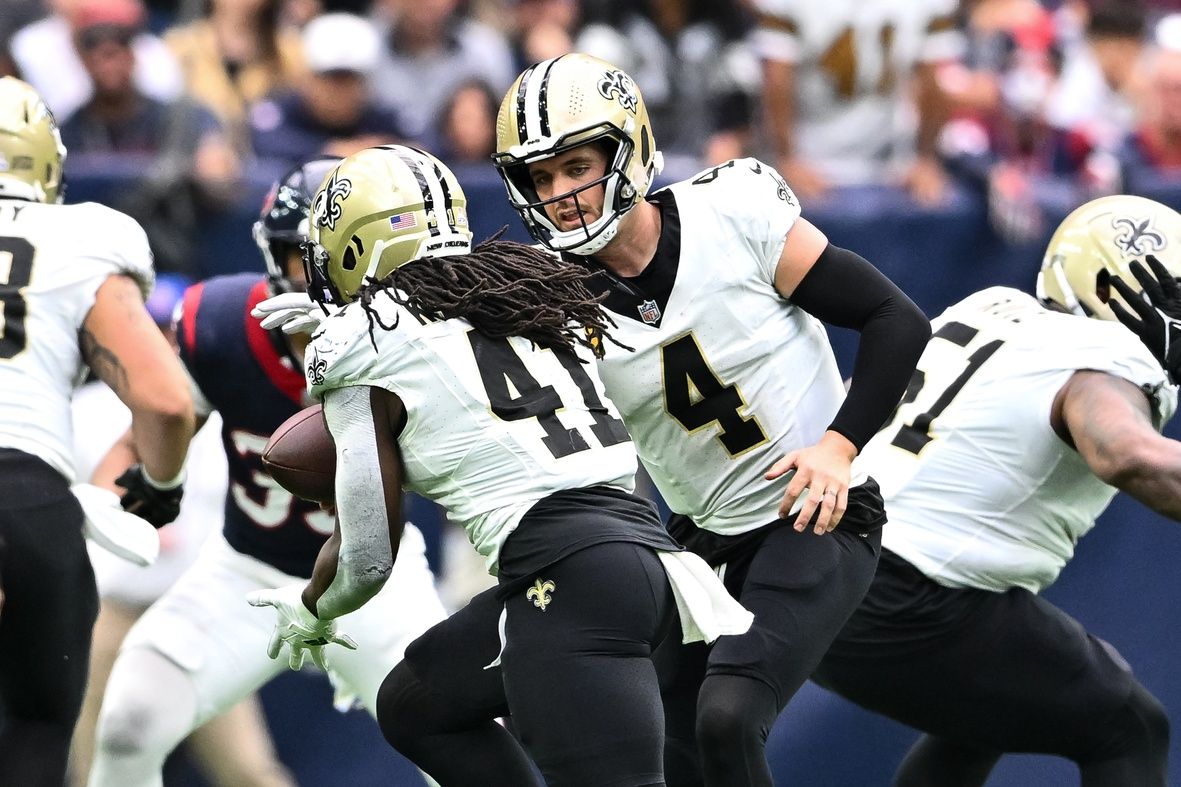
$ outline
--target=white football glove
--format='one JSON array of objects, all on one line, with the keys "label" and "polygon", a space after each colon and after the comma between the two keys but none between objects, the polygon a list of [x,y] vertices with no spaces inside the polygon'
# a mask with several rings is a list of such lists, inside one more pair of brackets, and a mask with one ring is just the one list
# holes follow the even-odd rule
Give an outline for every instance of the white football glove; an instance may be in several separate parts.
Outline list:
[{"label": "white football glove", "polygon": [[335,643],[354,651],[356,647],[355,641],[346,634],[336,632],[335,620],[321,620],[314,616],[302,602],[303,583],[294,583],[280,588],[255,591],[247,595],[247,600],[253,607],[270,606],[276,609],[278,619],[268,647],[268,656],[277,660],[285,642],[290,647],[289,665],[292,670],[300,670],[309,654],[314,663],[323,670],[328,671],[323,650],[326,645]]},{"label": "white football glove", "polygon": [[278,294],[255,305],[251,311],[251,315],[259,320],[262,327],[268,330],[279,328],[286,334],[312,333],[328,315],[320,305],[312,300],[306,293],[298,292]]}]

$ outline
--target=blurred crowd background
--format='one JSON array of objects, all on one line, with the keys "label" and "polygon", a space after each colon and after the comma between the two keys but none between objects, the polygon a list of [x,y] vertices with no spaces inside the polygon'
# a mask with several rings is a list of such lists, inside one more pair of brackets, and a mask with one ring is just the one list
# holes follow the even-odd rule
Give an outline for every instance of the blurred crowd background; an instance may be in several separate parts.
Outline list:
[{"label": "blurred crowd background", "polygon": [[243,222],[217,223],[218,218],[253,212],[266,183],[291,162],[318,152],[343,153],[398,140],[427,147],[478,186],[495,178],[487,158],[494,147],[497,102],[516,74],[530,63],[574,50],[591,52],[628,70],[645,93],[671,180],[736,156],[754,155],[777,165],[806,205],[856,207],[870,186],[876,200],[898,197],[891,210],[935,211],[967,195],[999,239],[1016,245],[1039,239],[1061,210],[1102,193],[1149,190],[1181,181],[1181,17],[1175,0],[609,0],[5,0],[0,7],[0,69],[33,83],[58,117],[70,155],[67,173],[85,197],[111,203],[139,218],[150,232],[161,269],[194,276],[251,266],[253,262],[201,259],[214,247],[198,237],[212,227],[231,232]]},{"label": "blurred crowd background", "polygon": [[[103,201],[143,223],[169,288],[216,273],[264,269],[249,232],[271,182],[296,160],[321,152],[339,154],[393,141],[422,145],[448,162],[464,184],[477,238],[507,226],[510,238],[528,241],[490,162],[498,101],[519,71],[534,62],[577,49],[602,57],[633,75],[644,93],[667,164],[658,186],[732,158],[753,155],[778,167],[802,201],[804,214],[840,245],[856,250],[890,275],[930,316],[976,289],[998,283],[1031,290],[1047,236],[1071,208],[1102,194],[1131,191],[1181,208],[1181,0],[420,0],[0,0],[0,71],[33,83],[57,116],[68,151],[65,201]],[[1181,707],[1173,655],[1181,640],[1166,605],[1140,607],[1140,600],[1172,598],[1181,591],[1181,576],[1158,542],[1174,526],[1127,501],[1118,501],[1080,551],[1048,596],[1119,647],[1176,719]],[[367,716],[329,712],[326,685],[292,673],[262,692],[280,756],[302,783],[418,784],[412,768],[386,748]],[[769,752],[779,777],[814,786],[885,783],[914,735],[808,686],[773,732]],[[410,513],[425,533],[449,603],[458,605],[487,577],[462,561],[475,553],[420,500]],[[991,785],[1072,784],[1063,764],[1007,760]],[[848,372],[855,341],[839,330],[831,332],[842,367]],[[168,784],[201,784],[184,769],[170,771]],[[833,730],[856,747],[830,745]]]}]

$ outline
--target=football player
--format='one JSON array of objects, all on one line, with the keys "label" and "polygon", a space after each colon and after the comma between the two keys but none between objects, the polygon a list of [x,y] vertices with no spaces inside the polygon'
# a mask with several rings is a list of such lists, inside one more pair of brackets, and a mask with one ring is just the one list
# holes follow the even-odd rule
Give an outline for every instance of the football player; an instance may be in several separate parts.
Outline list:
[{"label": "football player", "polygon": [[[337,447],[336,494],[339,524],[310,581],[253,598],[278,609],[277,633],[298,661],[306,650],[319,659],[326,643],[343,641],[332,620],[363,605],[400,565],[400,498],[404,487],[439,502],[465,530],[499,584],[415,642],[382,688],[378,712],[389,740],[443,785],[527,785],[536,781],[513,739],[491,719],[510,711],[522,742],[550,785],[662,784],[663,718],[651,651],[680,622],[689,641],[746,630],[751,621],[704,562],[681,550],[663,528],[652,503],[632,494],[637,460],[629,437],[594,372],[592,354],[610,353],[607,320],[585,285],[586,271],[557,261],[540,249],[494,240],[472,249],[465,196],[453,174],[433,156],[406,146],[371,148],[346,158],[316,193],[308,252],[309,292],[316,301],[342,307],[321,323],[307,352],[306,374]],[[417,714],[403,712],[420,699]]]},{"label": "football player", "polygon": [[[755,159],[731,160],[645,198],[661,162],[641,93],[627,73],[591,56],[572,54],[537,64],[521,74],[500,105],[496,162],[512,203],[535,240],[595,273],[595,292],[617,325],[612,334],[635,351],[609,353],[597,362],[608,394],[615,403],[659,492],[678,516],[670,525],[673,536],[723,571],[728,589],[756,615],[751,632],[671,654],[681,672],[669,702],[670,784],[694,780],[694,738],[698,740],[707,785],[772,783],[762,748],[773,721],[812,670],[869,585],[875,567],[884,512],[873,480],[851,486],[851,462],[898,402],[929,333],[928,320],[902,292],[859,255],[831,244],[801,213],[796,198],[777,171]],[[821,320],[862,333],[851,387],[846,394]]]},{"label": "football player", "polygon": [[946,179],[937,151],[938,135],[947,117],[945,92],[937,82],[938,70],[957,61],[965,48],[956,20],[957,0],[750,0],[759,22],[751,37],[751,47],[763,62],[762,94],[767,135],[779,170],[805,199],[820,197],[832,187],[880,182],[884,176],[905,185],[915,198],[929,204],[942,198]]},{"label": "football player", "polygon": [[1037,594],[1052,583],[1119,488],[1172,519],[1181,519],[1181,445],[1158,434],[1176,407],[1176,387],[1145,343],[1153,343],[1164,359],[1166,334],[1148,332],[1143,344],[1113,314],[1141,298],[1129,263],[1152,252],[1168,263],[1154,266],[1169,285],[1181,271],[1181,215],[1163,205],[1133,196],[1113,196],[1087,203],[1066,217],[1047,247],[1035,297],[999,286],[975,293],[942,313],[903,401],[889,423],[867,444],[861,459],[879,481],[890,513],[879,569],[868,594],[821,664],[816,680],[857,703],[926,732],[899,768],[897,785],[982,785],[1003,752],[1046,752],[1076,761],[1084,785],[1165,785],[1169,727],[1163,706],[1140,684],[1113,646],[1091,635],[1076,621]]},{"label": "football player", "polygon": [[[190,732],[269,682],[283,667],[265,656],[271,630],[270,616],[246,604],[243,596],[252,591],[283,586],[308,576],[333,527],[333,517],[313,503],[297,499],[274,482],[261,466],[261,453],[274,429],[310,402],[305,397],[302,363],[307,337],[265,329],[248,315],[255,304],[273,295],[303,288],[300,244],[306,239],[311,195],[338,158],[311,159],[287,173],[273,188],[253,231],[268,273],[218,276],[187,289],[175,324],[179,349],[202,418],[216,410],[222,417],[222,442],[230,471],[223,533],[209,538],[194,566],[131,627],[111,673],[102,706],[90,785],[116,787],[159,785],[165,758]],[[411,640],[445,616],[426,561],[422,536],[413,526],[406,526],[399,545],[403,557],[381,596],[349,621],[360,649],[337,654],[327,671],[341,696],[353,695],[373,714],[379,685]]]},{"label": "football player", "polygon": [[0,773],[9,785],[62,785],[69,745],[85,689],[92,630],[99,602],[84,539],[84,510],[69,488],[75,479],[70,401],[88,366],[132,410],[132,440],[142,461],[119,480],[129,489],[126,503],[159,526],[175,517],[179,503],[185,453],[194,428],[193,404],[183,370],[143,303],[153,284],[152,258],[144,232],[130,217],[96,204],[60,205],[65,151],[52,115],[32,87],[11,77],[0,78],[0,323],[0,703]]}]

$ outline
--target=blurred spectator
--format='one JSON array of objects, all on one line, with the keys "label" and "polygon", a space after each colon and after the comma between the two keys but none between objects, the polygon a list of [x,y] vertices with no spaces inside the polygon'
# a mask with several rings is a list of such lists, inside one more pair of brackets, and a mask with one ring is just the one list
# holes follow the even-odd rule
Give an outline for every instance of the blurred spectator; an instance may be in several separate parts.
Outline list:
[{"label": "blurred spectator", "polygon": [[507,15],[512,19],[510,42],[515,62],[514,71],[521,72],[530,65],[574,51],[573,37],[580,21],[580,3],[575,0],[507,0],[511,6]]},{"label": "blurred spectator", "polygon": [[504,37],[496,30],[464,17],[459,8],[459,0],[377,0],[375,7],[381,18],[384,46],[373,84],[379,88],[375,95],[381,105],[397,113],[405,132],[412,139],[431,145],[439,131],[438,124],[446,101],[460,85],[474,78],[484,79],[495,91],[505,92],[515,77],[512,56]]},{"label": "blurred spectator", "polygon": [[1047,207],[1075,204],[1120,189],[1119,163],[1113,152],[1091,136],[1087,127],[1060,129],[1047,122],[1046,105],[1056,89],[1061,69],[1061,55],[1056,43],[1054,23],[1049,13],[1038,7],[1033,15],[1009,16],[1007,28],[994,31],[1004,45],[996,48],[995,77],[999,99],[997,105],[949,122],[943,134],[941,147],[957,169],[988,194],[989,218],[995,230],[1010,242],[1030,242],[1041,238],[1048,228]]},{"label": "blurred spectator", "polygon": [[1054,20],[1038,0],[969,0],[960,7],[966,47],[962,61],[949,61],[939,67],[937,77],[940,85],[952,104],[952,111],[989,115],[1000,111],[1000,75],[1007,67],[1012,53],[1016,46],[1014,30],[1044,29],[1055,38]]},{"label": "blurred spectator", "polygon": [[[762,17],[753,42],[764,63],[764,102],[770,145],[787,183],[804,198],[820,195],[833,186],[887,182],[903,182],[917,199],[927,204],[941,199],[946,182],[936,155],[936,141],[947,111],[936,77],[938,66],[962,56],[963,41],[956,29],[956,0],[753,0]],[[917,130],[912,118],[917,110]]]},{"label": "blurred spectator", "polygon": [[496,95],[486,83],[480,80],[472,80],[460,86],[450,98],[445,106],[441,123],[441,139],[437,149],[438,154],[448,165],[467,164],[486,164],[496,147],[496,118],[500,96]]},{"label": "blurred spectator", "polygon": [[16,31],[43,16],[45,11],[44,4],[38,0],[6,0],[0,7],[0,76],[17,75],[16,66],[10,54],[10,44],[12,37]]},{"label": "blurred spectator", "polygon": [[[1142,89],[1138,73],[1145,42],[1146,22],[1144,10],[1137,0],[1098,0],[1092,5],[1076,0],[1067,0],[1059,13],[1059,25],[1066,31],[1063,74],[1046,110],[1048,120],[1057,127],[1067,129],[1086,128],[1086,133],[1106,149],[1114,149],[1128,132],[1134,127],[1138,94]],[[1080,27],[1086,32],[1083,37],[1073,40],[1068,36],[1072,27]]]},{"label": "blurred spectator", "polygon": [[1159,49],[1150,57],[1148,65],[1149,98],[1144,116],[1136,130],[1130,135],[1121,152],[1121,157],[1127,173],[1127,179],[1133,183],[1141,176],[1150,174],[1181,179],[1181,49]]},{"label": "blurred spectator", "polygon": [[367,19],[346,13],[331,13],[314,18],[303,31],[303,43],[308,72],[295,90],[285,91],[255,105],[250,112],[254,153],[261,158],[279,159],[289,166],[320,153],[344,157],[364,148],[393,142],[402,137],[396,114],[373,103],[367,79],[377,64],[381,44],[376,30]]},{"label": "blurred spectator", "polygon": [[10,54],[22,78],[36,88],[52,111],[59,117],[69,116],[91,97],[94,88],[75,47],[76,31],[84,27],[107,23],[135,26],[139,30],[131,43],[136,54],[135,83],[144,94],[158,100],[169,101],[178,97],[183,89],[183,80],[175,60],[161,39],[141,29],[145,11],[138,0],[50,0],[51,14],[20,29],[11,39]]},{"label": "blurred spectator", "polygon": [[124,21],[83,20],[75,33],[77,50],[93,86],[93,97],[61,123],[62,140],[72,155],[121,153],[151,156],[167,154],[193,161],[193,173],[200,181],[219,182],[232,178],[235,172],[233,154],[217,120],[209,110],[183,97],[170,104],[150,98],[140,91],[133,79],[136,57],[132,44],[137,26]]},{"label": "blurred spectator", "polygon": [[653,122],[662,134],[658,141],[670,167],[675,167],[676,154],[691,158],[690,167],[698,170],[701,157],[725,134],[732,144],[718,145],[730,154],[720,154],[723,160],[743,155],[741,139],[750,128],[754,96],[759,84],[758,65],[744,42],[748,20],[734,0],[609,0],[597,13],[589,3],[582,9],[587,23],[576,39],[575,48],[609,61],[631,75],[641,87]]},{"label": "blurred spectator", "polygon": [[303,73],[302,49],[298,32],[281,25],[282,0],[209,0],[209,11],[206,16],[167,32],[166,40],[175,52],[183,70],[190,94],[213,110],[224,123],[239,154],[249,153],[250,131],[247,115],[248,107],[273,92],[295,86]]}]

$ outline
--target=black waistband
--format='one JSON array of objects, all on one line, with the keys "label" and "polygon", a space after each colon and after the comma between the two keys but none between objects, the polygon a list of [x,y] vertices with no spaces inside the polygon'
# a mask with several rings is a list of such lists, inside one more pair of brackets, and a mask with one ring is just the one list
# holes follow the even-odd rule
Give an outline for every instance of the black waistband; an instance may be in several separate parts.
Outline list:
[{"label": "black waistband", "polygon": [[[766,525],[738,535],[722,535],[699,527],[686,515],[674,514],[669,520],[667,526],[669,533],[687,549],[703,558],[712,566],[727,563],[754,550],[769,533],[781,527],[790,526],[794,521],[794,517],[776,519]],[[874,479],[868,478],[865,482],[849,489],[846,511],[836,529],[843,532],[853,532],[861,535],[878,530],[885,524],[887,518],[879,486]],[[815,515],[809,525],[815,523]]]}]

